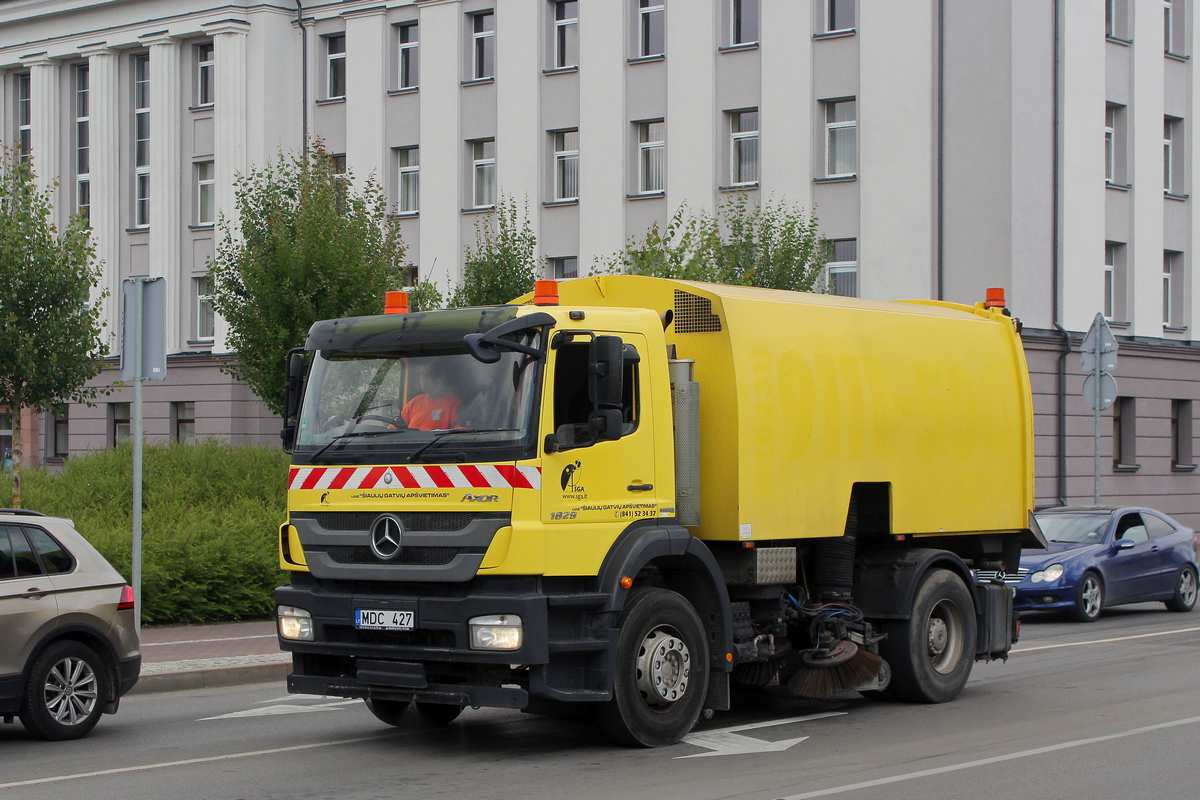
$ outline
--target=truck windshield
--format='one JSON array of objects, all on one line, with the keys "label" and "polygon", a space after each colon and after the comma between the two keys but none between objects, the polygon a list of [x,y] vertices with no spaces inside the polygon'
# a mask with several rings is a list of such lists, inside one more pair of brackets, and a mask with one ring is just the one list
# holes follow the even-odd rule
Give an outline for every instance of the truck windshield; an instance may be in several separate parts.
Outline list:
[{"label": "truck windshield", "polygon": [[[534,415],[541,360],[521,353],[504,350],[496,363],[480,363],[462,346],[439,348],[426,345],[414,350],[385,353],[324,350],[316,352],[307,382],[298,425],[295,459],[298,463],[404,463],[410,461],[455,463],[526,458],[531,453],[536,436]],[[525,333],[521,342],[539,348],[540,332]]]}]

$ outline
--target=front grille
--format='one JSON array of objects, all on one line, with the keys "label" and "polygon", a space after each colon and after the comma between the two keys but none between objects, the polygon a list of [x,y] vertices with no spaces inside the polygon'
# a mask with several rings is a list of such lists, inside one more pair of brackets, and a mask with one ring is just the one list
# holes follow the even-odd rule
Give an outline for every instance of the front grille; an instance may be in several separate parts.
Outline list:
[{"label": "front grille", "polygon": [[[470,512],[402,512],[395,514],[400,520],[406,530],[429,532],[452,532],[464,530],[477,515]],[[327,531],[349,531],[364,532],[369,530],[381,512],[315,512],[307,516]]]},{"label": "front grille", "polygon": [[452,631],[438,630],[390,631],[363,630],[347,627],[327,625],[324,630],[326,639],[331,642],[369,644],[391,646],[418,646],[448,648],[454,648],[457,644]]},{"label": "front grille", "polygon": [[379,559],[368,546],[331,546],[324,549],[333,562],[344,565],[378,565],[382,564],[412,566],[443,566],[450,563],[459,552],[459,548],[451,547],[427,547],[415,546],[403,547],[396,557],[386,560]]},{"label": "front grille", "polygon": [[1022,582],[1029,572],[1028,568],[1019,568],[1015,574],[1006,573],[1002,574],[993,570],[975,570],[975,577],[978,582],[987,582],[1000,576],[1006,585],[1016,585]]}]

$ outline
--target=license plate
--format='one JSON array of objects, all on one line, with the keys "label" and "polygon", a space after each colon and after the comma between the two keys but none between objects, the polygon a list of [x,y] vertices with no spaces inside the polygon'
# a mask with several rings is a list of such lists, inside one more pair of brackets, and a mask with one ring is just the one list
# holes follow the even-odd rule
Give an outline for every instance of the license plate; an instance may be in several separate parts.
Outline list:
[{"label": "license plate", "polygon": [[355,609],[355,627],[361,629],[392,630],[413,630],[415,625],[415,616],[414,611],[390,610]]}]

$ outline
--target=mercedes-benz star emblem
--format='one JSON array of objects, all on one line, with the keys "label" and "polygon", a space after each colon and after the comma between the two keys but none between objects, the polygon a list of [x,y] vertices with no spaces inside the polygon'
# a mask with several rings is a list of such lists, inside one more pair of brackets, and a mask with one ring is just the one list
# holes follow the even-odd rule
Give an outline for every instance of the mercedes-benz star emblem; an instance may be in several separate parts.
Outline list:
[{"label": "mercedes-benz star emblem", "polygon": [[403,531],[402,523],[397,517],[391,514],[384,514],[377,518],[370,531],[370,546],[375,555],[382,560],[390,560],[396,557],[401,549],[401,538]]}]

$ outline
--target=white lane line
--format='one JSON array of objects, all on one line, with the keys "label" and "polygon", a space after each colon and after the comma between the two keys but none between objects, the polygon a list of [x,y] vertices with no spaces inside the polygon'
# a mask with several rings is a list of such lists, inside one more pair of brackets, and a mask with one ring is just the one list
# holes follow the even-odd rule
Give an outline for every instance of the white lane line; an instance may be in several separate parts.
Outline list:
[{"label": "white lane line", "polygon": [[778,800],[804,800],[866,789],[999,763],[1139,735],[1161,730],[1200,723],[1200,716],[1196,716],[1101,736],[1085,738],[998,756],[913,772],[821,790],[783,797]]},{"label": "white lane line", "polygon": [[0,790],[20,787],[144,771],[254,757],[306,750],[378,740],[386,737],[373,736],[298,745],[214,756],[155,763],[143,765],[117,768],[6,783],[0,783]]},{"label": "white lane line", "polygon": [[222,642],[275,638],[278,634],[272,633],[272,634],[239,636],[233,637],[170,641],[156,642],[141,642],[142,647],[165,646],[171,645],[188,644]]},{"label": "white lane line", "polygon": [[1200,631],[1200,626],[1188,628],[1132,635],[1095,640],[1054,644],[1012,649],[1009,653],[1014,654],[1069,647],[1107,643],[1131,640]]},{"label": "white lane line", "polygon": [[735,733],[748,730],[780,726],[789,724],[847,715],[849,712],[839,711],[837,712],[826,712],[797,717],[759,722],[724,728],[705,732],[710,733]]}]

